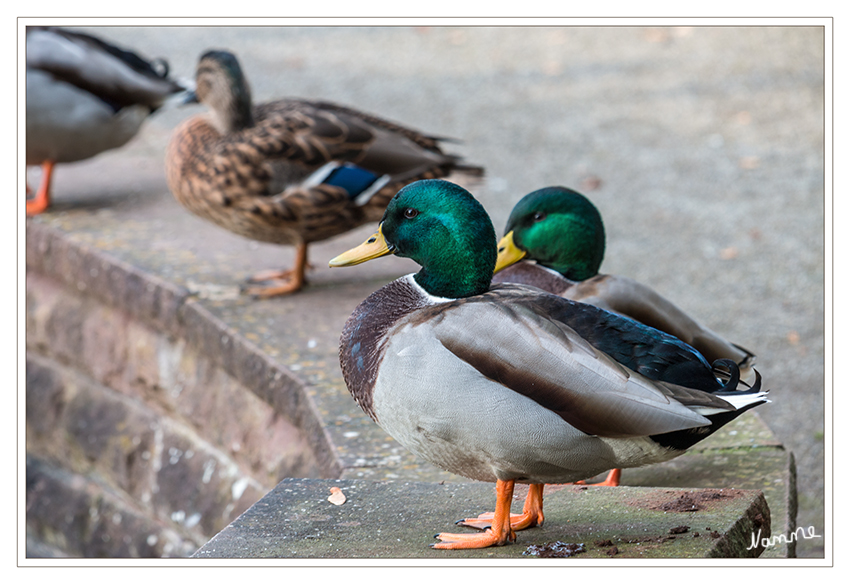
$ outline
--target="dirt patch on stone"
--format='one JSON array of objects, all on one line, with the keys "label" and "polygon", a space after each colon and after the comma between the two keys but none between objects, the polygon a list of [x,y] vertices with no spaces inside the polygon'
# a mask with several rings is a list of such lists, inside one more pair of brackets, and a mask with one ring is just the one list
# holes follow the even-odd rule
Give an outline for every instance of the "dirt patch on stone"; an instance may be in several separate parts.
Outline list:
[{"label": "dirt patch on stone", "polygon": [[666,512],[683,513],[690,513],[700,511],[711,507],[718,502],[744,496],[744,492],[734,489],[704,489],[696,491],[668,491],[656,492],[644,497],[629,499],[623,501],[628,505]]},{"label": "dirt patch on stone", "polygon": [[523,555],[535,556],[543,558],[560,558],[571,557],[581,553],[585,553],[586,549],[584,543],[566,543],[559,541],[540,545],[531,545],[523,553]]}]

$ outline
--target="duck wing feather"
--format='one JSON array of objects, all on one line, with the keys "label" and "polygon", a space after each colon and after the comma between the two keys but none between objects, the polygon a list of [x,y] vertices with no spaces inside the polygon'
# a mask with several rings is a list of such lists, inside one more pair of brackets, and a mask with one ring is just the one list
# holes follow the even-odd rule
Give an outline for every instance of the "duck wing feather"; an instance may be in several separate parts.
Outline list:
[{"label": "duck wing feather", "polygon": [[743,366],[751,367],[755,356],[749,351],[727,341],[711,330],[696,321],[674,304],[649,287],[627,277],[610,275],[599,275],[574,285],[563,293],[564,297],[587,303],[627,316],[647,325],[666,332],[680,339],[700,351],[710,362],[722,358],[732,359]]},{"label": "duck wing feather", "polygon": [[168,67],[164,61],[148,62],[132,52],[121,49],[95,37],[74,31],[51,27],[27,27],[26,63],[28,68],[39,69],[92,94],[113,106],[117,110],[130,105],[141,104],[156,110],[170,95],[187,89],[184,85],[168,77]]},{"label": "duck wing feather", "polygon": [[[569,323],[574,313],[595,312],[604,319],[608,317],[594,308],[546,294],[527,293],[531,289],[520,286],[497,287],[484,294],[464,300],[452,310],[437,306],[430,310],[441,314],[433,333],[447,350],[476,369],[485,377],[501,384],[554,412],[574,427],[586,433],[606,437],[648,436],[711,424],[703,414],[735,410],[734,406],[709,392],[651,379],[625,366],[584,339]],[[547,305],[562,305],[561,313],[555,316],[540,303],[541,299]],[[709,368],[706,363],[697,360],[695,367]]]}]

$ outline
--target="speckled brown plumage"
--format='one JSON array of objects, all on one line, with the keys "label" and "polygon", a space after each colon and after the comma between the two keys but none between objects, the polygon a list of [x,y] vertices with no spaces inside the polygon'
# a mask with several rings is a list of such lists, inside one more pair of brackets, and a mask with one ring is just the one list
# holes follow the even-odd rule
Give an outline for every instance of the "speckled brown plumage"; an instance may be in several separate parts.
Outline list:
[{"label": "speckled brown plumage", "polygon": [[[178,201],[195,214],[237,234],[254,240],[302,247],[341,234],[367,222],[379,221],[390,198],[404,185],[419,179],[445,177],[455,171],[481,176],[482,168],[462,164],[459,157],[441,152],[438,139],[394,123],[335,104],[296,99],[280,100],[252,106],[249,88],[233,55],[217,50],[202,56],[197,75],[198,99],[211,110],[185,121],[175,130],[166,154],[166,170],[169,187]],[[387,176],[387,182],[365,201],[358,201],[345,188],[323,184],[305,184],[305,180],[328,162],[349,162],[374,174]],[[290,286],[270,290],[252,289],[252,293],[285,293],[297,290],[302,285],[304,267],[298,259],[292,274],[280,274],[285,278],[299,280]],[[298,255],[306,260],[306,250],[300,249]]]}]

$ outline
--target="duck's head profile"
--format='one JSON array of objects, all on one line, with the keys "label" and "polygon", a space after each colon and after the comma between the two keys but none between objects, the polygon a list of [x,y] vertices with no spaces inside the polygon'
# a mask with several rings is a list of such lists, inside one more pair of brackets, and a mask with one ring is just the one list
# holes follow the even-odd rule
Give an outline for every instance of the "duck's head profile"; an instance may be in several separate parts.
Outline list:
[{"label": "duck's head profile", "polygon": [[431,295],[447,298],[461,298],[483,293],[488,290],[496,261],[496,236],[492,223],[484,208],[468,191],[456,184],[445,180],[429,179],[409,184],[400,190],[389,203],[376,233],[361,245],[331,260],[330,267],[353,265],[389,254],[412,259],[423,268],[414,276],[418,284]]},{"label": "duck's head profile", "polygon": [[198,101],[210,109],[212,122],[216,129],[224,135],[253,126],[252,104],[250,87],[234,54],[224,50],[209,50],[200,57],[196,72],[196,96]]},{"label": "duck's head profile", "polygon": [[603,260],[605,248],[605,233],[601,215],[595,206],[583,195],[566,187],[555,186],[537,190],[523,197],[512,210],[505,229],[505,235],[499,243],[499,254],[496,272],[522,259],[532,259],[572,280],[581,281],[596,275]]}]

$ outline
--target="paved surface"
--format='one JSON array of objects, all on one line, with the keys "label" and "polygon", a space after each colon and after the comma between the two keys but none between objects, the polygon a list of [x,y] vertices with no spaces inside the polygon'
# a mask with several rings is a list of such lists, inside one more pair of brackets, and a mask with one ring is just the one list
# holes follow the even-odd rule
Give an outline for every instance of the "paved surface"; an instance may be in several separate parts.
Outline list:
[{"label": "paved surface", "polygon": [[[97,29],[97,33],[153,57],[166,56],[177,75],[192,75],[197,57],[207,48],[229,48],[239,55],[258,101],[280,96],[321,97],[358,107],[435,133],[464,139],[453,149],[489,169],[486,183],[473,190],[490,213],[500,234],[513,203],[529,191],[557,183],[576,188],[595,200],[606,221],[609,248],[602,271],[627,275],[651,285],[716,330],[758,354],[758,365],[774,402],[758,409],[764,420],[797,458],[800,501],[798,524],[823,533],[824,330],[823,155],[823,38],[821,29],[781,28],[471,28],[292,28],[288,29],[172,28]],[[54,211],[37,221],[98,223],[100,212],[130,216],[112,237],[116,244],[133,240],[135,210],[190,243],[183,250],[165,249],[147,238],[134,259],[183,285],[198,286],[209,295],[223,291],[255,270],[289,264],[292,250],[245,241],[189,216],[168,195],[162,168],[163,150],[173,126],[198,108],[158,114],[127,147],[86,162],[57,168]],[[333,304],[335,284],[356,281],[365,294],[382,280],[414,270],[409,261],[392,258],[348,270],[328,270],[326,260],[368,235],[368,228],[311,248],[312,286],[299,296],[314,294]],[[334,343],[338,322],[324,322],[319,310],[314,342]],[[256,310],[265,315],[292,313],[294,302],[276,298]],[[822,538],[799,542],[798,556],[822,556]],[[207,250],[209,238],[215,238],[226,254]]]}]

